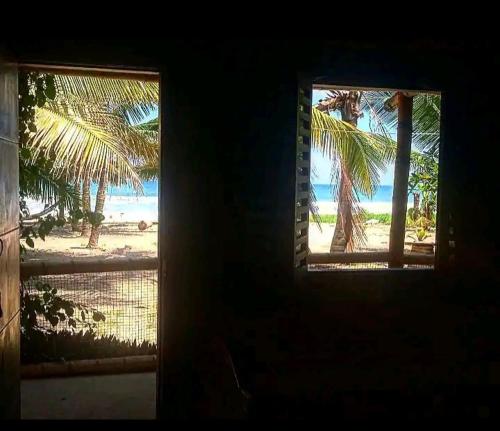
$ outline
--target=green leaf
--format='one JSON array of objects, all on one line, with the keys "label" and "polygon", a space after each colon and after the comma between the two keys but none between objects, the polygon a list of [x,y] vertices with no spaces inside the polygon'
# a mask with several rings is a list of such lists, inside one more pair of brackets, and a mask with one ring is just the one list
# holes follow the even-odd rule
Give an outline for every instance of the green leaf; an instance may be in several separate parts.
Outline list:
[{"label": "green leaf", "polygon": [[34,248],[34,242],[32,238],[31,237],[27,237],[26,239],[26,243],[29,247]]}]

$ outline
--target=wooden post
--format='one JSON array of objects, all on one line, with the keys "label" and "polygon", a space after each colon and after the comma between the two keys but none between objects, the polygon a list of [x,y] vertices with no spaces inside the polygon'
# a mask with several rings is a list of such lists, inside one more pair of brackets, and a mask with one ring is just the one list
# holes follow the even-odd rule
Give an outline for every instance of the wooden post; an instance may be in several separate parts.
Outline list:
[{"label": "wooden post", "polygon": [[408,181],[410,165],[411,146],[412,136],[412,121],[413,99],[405,95],[399,91],[397,96],[398,114],[397,144],[392,205],[392,219],[390,232],[389,249],[389,268],[403,268],[404,245],[407,205]]}]

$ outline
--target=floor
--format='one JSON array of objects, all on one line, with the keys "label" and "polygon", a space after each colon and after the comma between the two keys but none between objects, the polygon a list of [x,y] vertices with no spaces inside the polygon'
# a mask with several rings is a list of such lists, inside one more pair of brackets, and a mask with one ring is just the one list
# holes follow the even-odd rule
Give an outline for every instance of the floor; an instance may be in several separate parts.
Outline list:
[{"label": "floor", "polygon": [[115,375],[25,380],[21,381],[21,419],[155,419],[156,373],[140,373]]}]

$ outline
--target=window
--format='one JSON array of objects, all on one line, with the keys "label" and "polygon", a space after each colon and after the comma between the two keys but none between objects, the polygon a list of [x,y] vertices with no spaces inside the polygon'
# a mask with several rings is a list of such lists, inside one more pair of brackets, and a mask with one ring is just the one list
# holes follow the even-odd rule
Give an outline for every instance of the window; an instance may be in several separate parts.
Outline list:
[{"label": "window", "polygon": [[436,92],[431,93],[397,90],[338,87],[330,85],[304,86],[299,87],[297,145],[295,268],[319,270],[406,268],[432,269],[435,264],[440,136],[441,95]]}]

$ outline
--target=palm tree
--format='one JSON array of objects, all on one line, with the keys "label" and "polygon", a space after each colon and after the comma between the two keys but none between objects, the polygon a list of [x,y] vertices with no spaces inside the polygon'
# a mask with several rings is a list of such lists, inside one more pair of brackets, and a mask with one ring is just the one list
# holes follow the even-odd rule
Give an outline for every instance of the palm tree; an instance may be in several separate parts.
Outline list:
[{"label": "palm tree", "polygon": [[[352,186],[344,160],[340,157],[339,183],[338,204],[336,224],[330,250],[331,252],[338,251],[352,250],[353,244],[353,222],[352,205],[350,201],[350,196],[352,193]],[[341,114],[341,120],[357,128],[358,119],[362,114],[360,107],[361,91],[334,90],[329,93],[329,97],[325,100],[321,100],[316,108],[320,111],[333,111],[338,110]]]},{"label": "palm tree", "polygon": [[337,196],[338,210],[335,232],[332,241],[331,251],[351,251],[356,243],[364,243],[366,239],[362,223],[363,212],[359,206],[359,193],[372,197],[380,181],[380,171],[384,169],[387,163],[394,159],[396,146],[392,140],[383,135],[361,131],[350,122],[339,120],[313,107],[312,112],[312,146],[320,151],[332,161],[332,174],[333,194]]},{"label": "palm tree", "polygon": [[[158,143],[148,135],[133,127],[133,123],[141,120],[158,105],[158,84],[153,82],[143,82],[127,80],[55,75],[57,95],[53,101],[48,101],[36,111],[37,131],[28,142],[35,159],[46,155],[57,162],[52,169],[59,177],[69,181],[82,182],[83,207],[86,217],[81,233],[86,234],[85,226],[88,219],[92,227],[88,247],[97,246],[105,198],[105,191],[108,184],[120,185],[125,183],[131,185],[138,193],[142,192],[142,185],[137,172],[137,166],[152,162],[158,158]],[[90,181],[99,182],[94,213],[89,212],[90,198]]]},{"label": "palm tree", "polygon": [[90,183],[91,185],[90,175],[85,175],[82,182],[82,209],[83,217],[81,229],[81,236],[85,237],[90,235],[89,229],[88,215],[91,211]]}]

